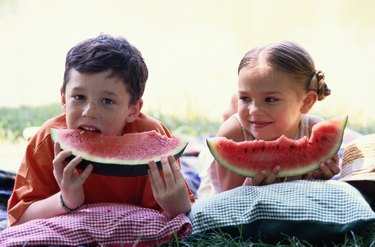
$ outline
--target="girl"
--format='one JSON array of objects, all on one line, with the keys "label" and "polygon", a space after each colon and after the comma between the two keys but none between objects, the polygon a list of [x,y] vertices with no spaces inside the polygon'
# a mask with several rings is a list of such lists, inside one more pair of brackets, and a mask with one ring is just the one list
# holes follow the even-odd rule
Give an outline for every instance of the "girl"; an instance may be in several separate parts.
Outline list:
[{"label": "girl", "polygon": [[[307,115],[317,100],[322,100],[331,93],[324,80],[324,72],[316,70],[313,60],[306,50],[294,42],[280,42],[253,49],[246,53],[238,66],[238,113],[226,120],[219,129],[217,135],[240,142],[258,139],[263,140],[274,140],[283,135],[289,138],[298,139],[304,136],[310,136],[313,125],[322,120],[318,116]],[[281,167],[277,166],[270,172],[263,171],[252,178],[248,178],[235,174],[213,161],[208,172],[215,192],[222,192],[243,185],[254,185],[269,184],[289,180],[306,178],[329,179],[339,172],[337,155],[331,159],[322,162],[319,169],[303,176],[284,178],[276,178]]]}]

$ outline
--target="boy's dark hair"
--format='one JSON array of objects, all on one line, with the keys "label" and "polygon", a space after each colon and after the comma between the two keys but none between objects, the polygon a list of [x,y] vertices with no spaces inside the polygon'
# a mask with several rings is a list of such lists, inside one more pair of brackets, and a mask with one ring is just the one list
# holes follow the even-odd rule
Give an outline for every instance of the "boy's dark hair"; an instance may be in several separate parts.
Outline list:
[{"label": "boy's dark hair", "polygon": [[108,70],[112,71],[111,76],[118,77],[123,80],[124,83],[131,96],[130,104],[135,104],[142,96],[144,92],[145,86],[148,76],[148,69],[140,52],[137,48],[132,45],[125,39],[121,37],[114,37],[106,34],[102,34],[94,38],[91,38],[79,43],[68,51],[66,58],[65,69],[62,89],[63,93],[70,78],[70,73],[73,68],[80,73],[86,73],[90,74],[102,72]]}]

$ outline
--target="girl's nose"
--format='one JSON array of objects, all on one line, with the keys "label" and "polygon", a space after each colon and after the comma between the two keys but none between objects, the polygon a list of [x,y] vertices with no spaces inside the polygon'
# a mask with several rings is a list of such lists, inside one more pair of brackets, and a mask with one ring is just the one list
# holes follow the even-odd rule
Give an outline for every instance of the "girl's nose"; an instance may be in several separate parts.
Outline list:
[{"label": "girl's nose", "polygon": [[258,114],[258,115],[264,113],[264,112],[260,105],[254,102],[250,103],[252,104],[249,104],[248,108],[250,116],[251,115]]}]

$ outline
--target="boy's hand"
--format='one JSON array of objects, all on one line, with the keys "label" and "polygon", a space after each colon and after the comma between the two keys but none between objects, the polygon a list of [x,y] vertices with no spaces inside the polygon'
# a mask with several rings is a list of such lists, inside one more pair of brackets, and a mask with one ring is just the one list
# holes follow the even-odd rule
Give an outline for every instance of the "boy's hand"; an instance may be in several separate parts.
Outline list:
[{"label": "boy's hand", "polygon": [[316,170],[312,172],[308,173],[304,176],[304,178],[309,179],[330,179],[341,171],[340,170],[338,163],[339,163],[339,159],[337,154],[331,159],[329,159],[324,162],[321,163],[319,169]]},{"label": "boy's hand", "polygon": [[176,161],[173,156],[169,156],[166,158],[162,158],[161,161],[162,166],[162,170],[164,177],[161,176],[159,171],[154,161],[149,162],[149,168],[148,173],[151,184],[152,191],[156,201],[161,207],[166,215],[170,218],[174,217],[181,213],[188,213],[191,208],[191,204],[187,188],[186,187],[184,178]]},{"label": "boy's hand", "polygon": [[88,165],[84,171],[80,174],[76,169],[76,166],[81,162],[82,158],[81,156],[76,157],[67,164],[66,159],[71,155],[71,151],[61,151],[59,142],[54,145],[55,157],[53,161],[53,167],[54,165],[53,173],[56,180],[60,188],[64,202],[69,208],[74,208],[78,207],[84,203],[84,197],[83,184],[92,171],[93,167],[92,165]]}]

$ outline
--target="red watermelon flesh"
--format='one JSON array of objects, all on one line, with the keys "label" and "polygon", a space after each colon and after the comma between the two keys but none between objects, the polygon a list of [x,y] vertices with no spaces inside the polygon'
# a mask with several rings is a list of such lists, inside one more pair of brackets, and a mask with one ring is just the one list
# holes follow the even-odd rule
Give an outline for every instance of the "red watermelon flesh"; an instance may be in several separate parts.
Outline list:
[{"label": "red watermelon flesh", "polygon": [[152,160],[159,162],[162,156],[173,155],[177,160],[187,146],[187,142],[180,138],[176,137],[168,137],[155,131],[150,131],[138,133],[131,133],[120,136],[112,136],[104,135],[88,131],[68,129],[51,129],[51,137],[54,142],[59,142],[62,150],[71,150],[73,156],[80,156],[84,159],[80,168],[84,168],[89,164],[93,164],[94,168],[93,173],[97,173],[105,175],[131,176],[146,175],[148,167],[148,162]]},{"label": "red watermelon flesh", "polygon": [[339,149],[342,143],[344,130],[347,122],[347,117],[321,121],[312,127],[312,134],[310,138],[305,137],[295,140],[283,136],[273,141],[266,141],[260,140],[237,142],[228,139],[224,137],[217,137],[207,138],[207,144],[213,156],[220,164],[233,172],[246,177],[252,177],[263,170],[271,171],[276,165],[281,167],[278,177],[284,177],[301,175],[314,170],[318,168],[321,162],[333,157]]}]

